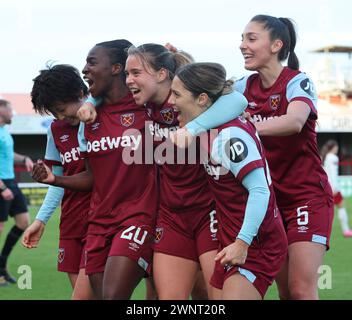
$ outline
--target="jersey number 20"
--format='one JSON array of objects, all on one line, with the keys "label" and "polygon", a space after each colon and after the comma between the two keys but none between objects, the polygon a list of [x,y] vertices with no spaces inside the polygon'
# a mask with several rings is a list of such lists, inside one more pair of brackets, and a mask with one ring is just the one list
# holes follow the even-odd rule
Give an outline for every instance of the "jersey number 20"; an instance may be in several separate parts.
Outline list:
[{"label": "jersey number 20", "polygon": [[131,226],[122,232],[122,233],[120,237],[121,239],[132,240],[132,237],[134,242],[140,245],[142,245],[144,242],[148,232],[145,230],[139,240],[140,233],[142,229],[139,227]]}]

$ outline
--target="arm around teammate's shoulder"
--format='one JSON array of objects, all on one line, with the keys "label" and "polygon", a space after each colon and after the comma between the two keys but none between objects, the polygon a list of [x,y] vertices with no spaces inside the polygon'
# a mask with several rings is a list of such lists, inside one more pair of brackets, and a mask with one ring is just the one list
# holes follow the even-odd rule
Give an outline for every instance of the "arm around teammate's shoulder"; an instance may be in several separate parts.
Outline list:
[{"label": "arm around teammate's shoulder", "polygon": [[255,125],[259,135],[264,136],[287,136],[300,133],[302,130],[310,114],[311,110],[308,104],[302,101],[292,101],[288,107],[287,114],[277,117],[261,122],[256,122]]}]

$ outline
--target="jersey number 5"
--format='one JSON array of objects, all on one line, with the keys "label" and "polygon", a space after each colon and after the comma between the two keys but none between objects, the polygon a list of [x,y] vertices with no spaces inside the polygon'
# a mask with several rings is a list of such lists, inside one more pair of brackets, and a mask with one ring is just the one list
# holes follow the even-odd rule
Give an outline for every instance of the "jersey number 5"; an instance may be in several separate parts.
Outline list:
[{"label": "jersey number 5", "polygon": [[309,216],[309,214],[307,210],[308,206],[304,206],[297,208],[297,223],[299,226],[303,226],[308,224]]}]

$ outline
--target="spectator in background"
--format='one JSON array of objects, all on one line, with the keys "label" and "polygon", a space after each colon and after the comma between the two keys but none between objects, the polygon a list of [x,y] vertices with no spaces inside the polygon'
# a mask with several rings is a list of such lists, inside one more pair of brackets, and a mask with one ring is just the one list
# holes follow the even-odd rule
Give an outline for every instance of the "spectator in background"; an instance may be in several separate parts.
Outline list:
[{"label": "spectator in background", "polygon": [[339,147],[337,141],[331,139],[326,142],[323,146],[321,150],[321,155],[324,168],[327,173],[329,181],[333,190],[334,204],[338,209],[338,216],[344,237],[352,237],[352,231],[349,226],[348,219],[348,215],[345,208],[344,203],[339,184],[338,177],[339,162],[338,153]]},{"label": "spectator in background", "polygon": [[25,166],[27,171],[31,171],[33,167],[33,162],[28,156],[22,155],[14,152],[14,143],[12,137],[5,127],[5,125],[10,124],[13,114],[10,102],[6,100],[0,99],[0,195],[0,236],[3,230],[5,221],[7,221],[9,215],[15,218],[15,224],[8,233],[3,247],[0,254],[0,286],[10,283],[16,283],[16,279],[11,276],[7,270],[7,260],[14,246],[22,234],[29,224],[29,215],[26,203],[26,199],[20,190],[15,180],[14,164],[21,164]]}]

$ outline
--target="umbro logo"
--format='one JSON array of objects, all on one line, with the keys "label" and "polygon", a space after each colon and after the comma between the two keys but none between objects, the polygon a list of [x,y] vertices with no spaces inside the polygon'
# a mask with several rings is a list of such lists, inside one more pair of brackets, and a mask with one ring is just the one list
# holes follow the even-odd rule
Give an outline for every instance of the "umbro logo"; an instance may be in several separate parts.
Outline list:
[{"label": "umbro logo", "polygon": [[93,131],[98,129],[100,125],[100,123],[98,122],[91,125],[91,130]]},{"label": "umbro logo", "polygon": [[250,109],[254,109],[259,106],[254,102],[249,102],[248,106]]},{"label": "umbro logo", "polygon": [[69,137],[69,135],[62,135],[60,138],[61,143],[68,141]]},{"label": "umbro logo", "polygon": [[272,110],[277,110],[279,108],[281,100],[281,98],[280,94],[276,94],[271,96],[270,97],[270,106]]}]

